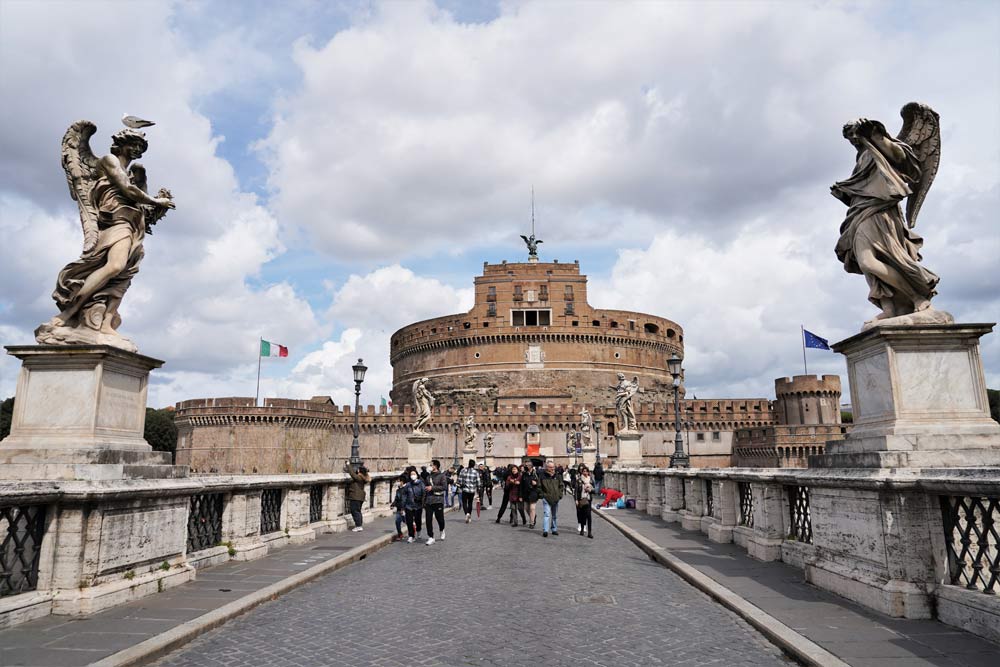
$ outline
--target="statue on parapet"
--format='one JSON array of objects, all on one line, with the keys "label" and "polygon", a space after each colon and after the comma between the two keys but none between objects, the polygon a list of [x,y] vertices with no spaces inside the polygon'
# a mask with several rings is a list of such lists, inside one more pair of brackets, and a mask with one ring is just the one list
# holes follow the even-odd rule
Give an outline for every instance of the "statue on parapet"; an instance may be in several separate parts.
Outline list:
[{"label": "statue on parapet", "polygon": [[467,450],[471,450],[476,448],[475,441],[478,436],[478,430],[475,423],[474,417],[470,415],[464,420],[464,445]]},{"label": "statue on parapet", "polygon": [[615,401],[617,415],[619,424],[618,428],[619,433],[626,432],[632,433],[637,432],[637,423],[634,410],[633,400],[639,389],[638,377],[634,376],[631,381],[626,380],[624,373],[617,373],[618,385],[611,388],[616,392]]},{"label": "statue on parapet", "polygon": [[493,432],[489,432],[483,435],[484,447],[484,452],[488,455],[492,453],[495,439],[495,435]]},{"label": "statue on parapet", "polygon": [[[863,325],[863,330],[887,324],[953,323],[952,315],[930,307],[940,278],[922,265],[920,251],[924,240],[913,231],[921,207],[937,172],[940,159],[940,132],[939,115],[927,105],[911,102],[902,108],[903,127],[897,137],[890,137],[881,122],[862,118],[843,126],[843,136],[857,149],[856,164],[851,177],[831,186],[831,193],[849,207],[841,229],[835,252],[847,272],[864,275],[870,287],[868,299],[882,311]],[[906,198],[905,216],[899,204]]]},{"label": "statue on parapet", "polygon": [[110,154],[97,158],[89,147],[89,140],[96,131],[94,123],[82,119],[70,126],[62,139],[62,161],[72,198],[78,203],[83,234],[82,255],[60,271],[53,297],[61,312],[35,330],[36,342],[47,345],[104,344],[135,352],[136,345],[116,332],[121,322],[119,307],[144,255],[143,242],[146,235],[151,235],[153,226],[174,206],[170,191],[162,188],[154,198],[147,193],[146,169],[135,161],[143,155],[148,146],[144,133],[129,127],[113,134]]},{"label": "statue on parapet", "polygon": [[587,447],[589,447],[591,443],[592,417],[589,411],[585,408],[580,412],[581,424],[581,429],[582,437]]},{"label": "statue on parapet", "polygon": [[423,427],[431,420],[431,411],[435,401],[435,396],[428,390],[429,378],[424,377],[415,381],[413,385],[413,400],[417,414],[413,429],[413,434],[425,434]]}]

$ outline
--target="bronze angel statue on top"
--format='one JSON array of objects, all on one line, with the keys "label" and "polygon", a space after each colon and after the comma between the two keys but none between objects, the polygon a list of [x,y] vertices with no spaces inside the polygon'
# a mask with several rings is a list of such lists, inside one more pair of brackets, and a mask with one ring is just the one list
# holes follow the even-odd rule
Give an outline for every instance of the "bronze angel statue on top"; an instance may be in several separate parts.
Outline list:
[{"label": "bronze angel statue on top", "polygon": [[[842,134],[857,150],[856,165],[850,177],[831,186],[831,193],[849,207],[835,251],[846,271],[864,275],[869,285],[869,300],[882,310],[876,317],[865,323],[863,330],[883,324],[953,323],[952,315],[930,308],[940,278],[922,265],[920,251],[924,240],[913,231],[918,214],[936,174],[940,159],[940,127],[938,114],[927,105],[911,102],[902,108],[903,127],[896,139],[889,136],[882,122],[862,118],[845,125]],[[905,214],[899,203],[906,200]]]},{"label": "bronze angel statue on top", "polygon": [[121,301],[143,257],[143,239],[174,204],[170,192],[162,188],[154,198],[147,193],[146,171],[142,165],[134,161],[143,155],[148,146],[144,133],[127,127],[113,135],[110,154],[99,158],[93,154],[88,142],[97,129],[91,121],[82,120],[71,125],[62,139],[62,161],[72,198],[78,203],[83,232],[83,248],[80,258],[70,263],[59,273],[53,297],[61,312],[35,330],[36,341],[41,344],[105,344],[135,352],[136,345],[116,332],[121,320],[118,312]]}]

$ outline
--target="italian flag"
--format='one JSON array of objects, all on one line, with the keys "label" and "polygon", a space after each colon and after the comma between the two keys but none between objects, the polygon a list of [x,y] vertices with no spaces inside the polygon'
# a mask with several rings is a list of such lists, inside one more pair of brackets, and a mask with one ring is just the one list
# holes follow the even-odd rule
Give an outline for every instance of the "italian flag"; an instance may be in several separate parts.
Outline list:
[{"label": "italian flag", "polygon": [[278,345],[265,340],[261,340],[260,345],[260,357],[288,357],[288,348],[284,346]]}]

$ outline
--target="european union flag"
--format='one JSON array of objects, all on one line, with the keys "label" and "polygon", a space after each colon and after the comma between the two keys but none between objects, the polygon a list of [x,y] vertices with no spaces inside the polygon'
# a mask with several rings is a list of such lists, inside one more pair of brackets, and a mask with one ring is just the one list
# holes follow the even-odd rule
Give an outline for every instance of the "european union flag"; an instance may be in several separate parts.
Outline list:
[{"label": "european union flag", "polygon": [[808,331],[803,329],[804,341],[804,346],[808,348],[812,348],[826,350],[830,350],[830,348],[827,340],[816,335]]}]

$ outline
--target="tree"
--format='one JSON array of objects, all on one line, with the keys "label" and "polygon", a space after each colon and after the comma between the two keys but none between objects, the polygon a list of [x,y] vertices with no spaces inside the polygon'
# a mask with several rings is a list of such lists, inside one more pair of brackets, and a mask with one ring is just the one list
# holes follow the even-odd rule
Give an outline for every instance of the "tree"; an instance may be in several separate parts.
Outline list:
[{"label": "tree", "polygon": [[1000,422],[1000,390],[992,389],[987,389],[988,396],[988,400],[991,417],[996,421]]},{"label": "tree", "polygon": [[12,397],[6,399],[0,403],[0,441],[9,435],[11,427],[14,402],[14,398]]},{"label": "tree", "polygon": [[173,417],[172,411],[164,409],[160,410],[147,407],[144,433],[144,437],[155,451],[168,452],[173,456],[176,448],[178,433]]}]

